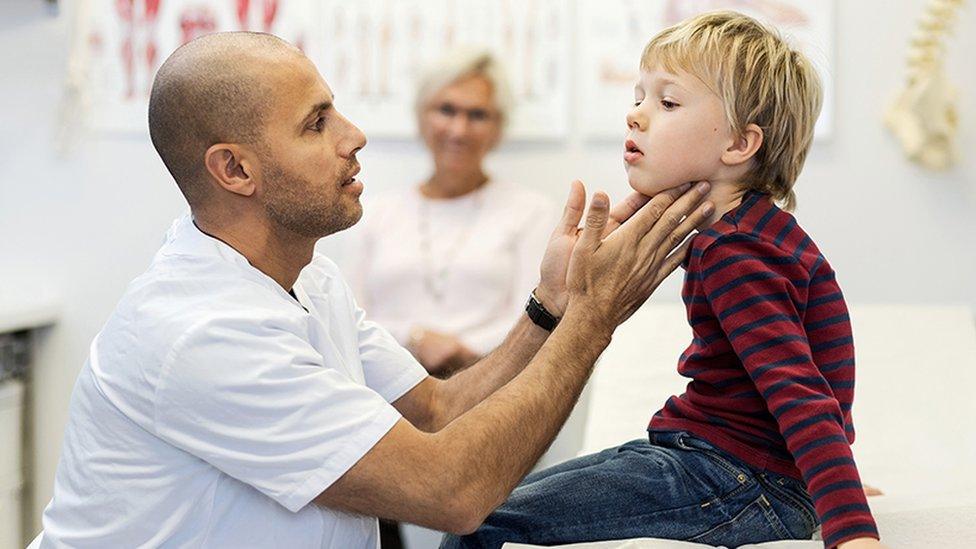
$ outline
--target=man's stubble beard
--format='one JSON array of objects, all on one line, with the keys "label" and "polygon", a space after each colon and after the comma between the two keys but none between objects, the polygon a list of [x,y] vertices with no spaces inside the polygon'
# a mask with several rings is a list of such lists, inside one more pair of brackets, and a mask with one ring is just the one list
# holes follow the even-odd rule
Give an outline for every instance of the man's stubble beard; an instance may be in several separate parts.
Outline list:
[{"label": "man's stubble beard", "polygon": [[[265,201],[264,206],[269,218],[280,227],[303,237],[318,239],[346,229],[358,222],[362,214],[362,207],[358,200],[345,195],[337,183],[336,192],[331,203],[320,203],[307,192],[314,187],[312,183],[299,177],[290,175],[274,162],[264,158]],[[344,204],[344,200],[354,200],[352,209]],[[351,170],[347,169],[341,173],[347,173]]]}]

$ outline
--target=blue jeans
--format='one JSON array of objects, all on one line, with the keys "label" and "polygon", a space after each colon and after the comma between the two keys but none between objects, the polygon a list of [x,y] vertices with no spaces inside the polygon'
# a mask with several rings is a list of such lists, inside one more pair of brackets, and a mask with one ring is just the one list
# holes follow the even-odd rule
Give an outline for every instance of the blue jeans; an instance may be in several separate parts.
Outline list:
[{"label": "blue jeans", "polygon": [[650,433],[649,440],[641,439],[591,455],[574,459],[528,476],[513,492],[507,501],[492,513],[475,533],[461,537],[446,535],[440,549],[469,548],[497,548],[507,541],[543,545],[644,537],[667,538],[729,547],[782,539],[809,539],[817,526],[816,513],[804,486],[797,480],[763,471],[756,471],[702,440],[681,432]]}]

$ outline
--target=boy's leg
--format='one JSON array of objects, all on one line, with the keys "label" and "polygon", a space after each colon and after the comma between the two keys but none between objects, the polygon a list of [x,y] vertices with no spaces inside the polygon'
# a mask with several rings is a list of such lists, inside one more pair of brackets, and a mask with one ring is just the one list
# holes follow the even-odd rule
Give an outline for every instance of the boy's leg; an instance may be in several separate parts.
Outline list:
[{"label": "boy's leg", "polygon": [[718,487],[723,493],[738,489],[741,483],[729,476],[726,480],[707,473],[691,475],[674,449],[650,444],[647,440],[641,439],[557,466],[555,471],[547,470],[530,476],[511,495],[508,501],[495,511],[475,533],[461,538],[446,536],[441,549],[468,547],[496,548],[507,542],[551,544],[653,536],[675,539],[686,539],[706,530],[697,518],[701,513],[701,504],[714,498],[713,490]]},{"label": "boy's leg", "polygon": [[469,547],[496,548],[507,542],[554,544],[640,537],[656,537],[687,540],[706,534],[700,541],[731,537],[723,533],[723,525],[736,525],[735,530],[747,530],[752,541],[791,538],[790,534],[763,503],[760,487],[753,476],[702,450],[686,446],[681,442],[686,434],[654,434],[655,444],[638,440],[531,475],[513,492],[508,501],[491,515],[477,532],[465,537],[446,536],[441,547],[447,549]]}]

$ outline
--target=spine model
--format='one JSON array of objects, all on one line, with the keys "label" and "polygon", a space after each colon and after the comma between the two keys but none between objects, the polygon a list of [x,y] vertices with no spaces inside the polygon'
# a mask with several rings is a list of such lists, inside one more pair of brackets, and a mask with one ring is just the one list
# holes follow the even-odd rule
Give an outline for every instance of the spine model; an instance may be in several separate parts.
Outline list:
[{"label": "spine model", "polygon": [[901,90],[887,112],[885,118],[886,125],[899,141],[907,157],[914,162],[931,169],[946,169],[952,165],[956,156],[955,141],[958,125],[958,114],[956,108],[956,90],[947,80],[944,69],[945,49],[944,41],[964,0],[929,0],[917,29],[911,38],[908,59],[908,76],[905,89]]}]

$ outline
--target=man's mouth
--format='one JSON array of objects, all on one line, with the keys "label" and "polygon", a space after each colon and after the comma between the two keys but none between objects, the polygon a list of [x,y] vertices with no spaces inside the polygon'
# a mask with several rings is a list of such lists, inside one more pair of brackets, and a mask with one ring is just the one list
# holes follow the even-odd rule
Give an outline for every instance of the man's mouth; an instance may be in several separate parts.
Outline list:
[{"label": "man's mouth", "polygon": [[342,186],[346,186],[351,184],[355,182],[355,176],[360,172],[361,168],[358,163],[350,173],[349,177],[342,182]]}]

